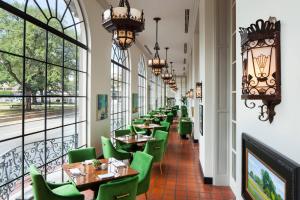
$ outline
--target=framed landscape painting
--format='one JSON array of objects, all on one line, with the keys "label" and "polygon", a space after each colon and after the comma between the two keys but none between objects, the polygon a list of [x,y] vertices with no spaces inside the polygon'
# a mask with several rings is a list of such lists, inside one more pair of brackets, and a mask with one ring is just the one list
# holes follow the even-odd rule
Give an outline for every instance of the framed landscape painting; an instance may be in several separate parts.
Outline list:
[{"label": "framed landscape painting", "polygon": [[132,96],[132,113],[137,113],[138,111],[138,94],[137,93],[133,93]]},{"label": "framed landscape painting", "polygon": [[251,137],[244,133],[242,137],[243,138],[242,145],[243,143],[242,178],[242,195],[245,200],[299,200],[300,197],[299,192],[299,184],[300,178],[299,169],[299,165],[272,149],[263,144]]},{"label": "framed landscape painting", "polygon": [[97,96],[97,120],[103,120],[108,118],[108,95],[100,94],[98,95]]}]

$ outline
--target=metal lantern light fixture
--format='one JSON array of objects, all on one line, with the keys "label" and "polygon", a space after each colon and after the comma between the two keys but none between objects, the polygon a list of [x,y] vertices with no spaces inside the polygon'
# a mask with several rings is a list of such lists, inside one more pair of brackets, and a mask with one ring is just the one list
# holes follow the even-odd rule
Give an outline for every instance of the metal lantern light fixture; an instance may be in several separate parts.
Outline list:
[{"label": "metal lantern light fixture", "polygon": [[203,90],[202,89],[202,82],[197,82],[196,85],[196,91],[195,92],[196,98],[198,98],[202,101]]},{"label": "metal lantern light fixture", "polygon": [[242,89],[242,97],[245,101],[245,105],[249,108],[253,108],[257,105],[252,101],[249,105],[246,100],[262,100],[263,104],[259,106],[260,112],[259,119],[262,121],[270,121],[271,124],[276,114],[275,109],[276,105],[280,104],[281,100],[281,85],[280,40],[280,21],[276,21],[276,18],[269,17],[271,18],[267,21],[261,19],[247,28],[240,28],[242,55],[243,66]]},{"label": "metal lantern light fixture", "polygon": [[[166,58],[165,63],[166,61],[165,70],[162,72],[161,77],[163,80],[165,84],[169,84],[168,83],[173,77],[172,73],[169,73],[168,66],[168,61],[167,63],[168,57],[168,53],[169,47],[164,48],[166,49]],[[171,71],[172,69],[172,63],[174,62],[170,62],[171,64]]]},{"label": "metal lantern light fixture", "polygon": [[162,19],[158,17],[154,18],[154,20],[155,22],[156,20],[156,41],[154,49],[155,50],[155,54],[154,58],[148,61],[148,66],[152,68],[152,71],[155,76],[159,76],[161,74],[162,70],[162,68],[166,65],[166,61],[162,59],[161,60],[158,52],[160,49],[158,42],[158,22]]},{"label": "metal lantern light fixture", "polygon": [[113,8],[112,6],[103,13],[102,18],[102,24],[106,30],[112,33],[112,37],[113,41],[120,49],[125,50],[132,46],[135,41],[136,33],[144,31],[145,20],[143,11],[130,7],[128,0],[120,0],[118,7]]},{"label": "metal lantern light fixture", "polygon": [[173,79],[169,80],[169,85],[170,87],[175,84],[176,84],[176,79],[175,81],[176,75],[175,76],[175,71],[173,68],[172,78]]}]

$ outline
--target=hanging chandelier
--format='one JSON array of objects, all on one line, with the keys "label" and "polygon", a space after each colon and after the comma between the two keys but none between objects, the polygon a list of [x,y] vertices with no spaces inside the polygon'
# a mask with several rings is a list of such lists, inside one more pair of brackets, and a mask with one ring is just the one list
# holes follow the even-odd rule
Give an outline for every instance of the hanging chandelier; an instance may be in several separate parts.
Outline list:
[{"label": "hanging chandelier", "polygon": [[[162,74],[161,76],[165,84],[168,84],[169,82],[173,77],[172,73],[169,73],[168,66],[169,68],[168,64],[167,59],[168,61],[168,52],[169,48],[168,47],[164,48],[166,49],[166,59],[165,63],[166,61],[165,69]],[[174,62],[170,62],[171,64],[171,71],[172,69],[172,63]]]},{"label": "hanging chandelier", "polygon": [[169,79],[169,86],[172,87],[175,83],[176,85],[175,75],[176,77],[175,72],[175,70],[173,69],[172,77],[170,81]]},{"label": "hanging chandelier", "polygon": [[154,49],[155,50],[155,54],[154,58],[148,61],[148,66],[152,68],[152,71],[155,76],[159,76],[161,74],[162,70],[162,68],[166,65],[166,61],[162,59],[161,60],[158,52],[160,49],[158,42],[158,22],[162,19],[158,17],[154,18],[154,20],[155,22],[156,20],[156,41]]},{"label": "hanging chandelier", "polygon": [[118,46],[120,49],[125,50],[132,46],[135,41],[136,33],[143,32],[145,23],[144,15],[143,11],[130,7],[128,0],[120,0],[119,6],[114,8],[112,6],[103,13],[102,18],[102,24],[106,30],[112,33],[112,37],[114,44]]}]

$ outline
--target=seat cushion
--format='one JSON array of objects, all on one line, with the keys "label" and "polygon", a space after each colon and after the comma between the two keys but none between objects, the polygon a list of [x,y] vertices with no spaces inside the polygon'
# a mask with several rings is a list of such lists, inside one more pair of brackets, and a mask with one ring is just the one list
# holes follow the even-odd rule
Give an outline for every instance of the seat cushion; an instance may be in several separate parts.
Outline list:
[{"label": "seat cushion", "polygon": [[80,193],[77,189],[76,187],[71,184],[66,184],[68,185],[64,185],[59,187],[52,190],[52,192],[58,195],[65,196],[65,197],[69,197],[73,196],[80,195]]}]

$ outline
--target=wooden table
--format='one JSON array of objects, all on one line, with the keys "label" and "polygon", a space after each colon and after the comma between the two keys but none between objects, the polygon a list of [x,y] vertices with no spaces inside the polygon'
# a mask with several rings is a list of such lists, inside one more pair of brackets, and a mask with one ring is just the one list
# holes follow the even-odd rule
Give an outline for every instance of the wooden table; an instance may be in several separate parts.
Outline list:
[{"label": "wooden table", "polygon": [[147,126],[144,124],[135,124],[137,125],[132,125],[134,126],[141,129],[145,129],[147,133],[147,135],[151,135],[151,130],[157,127],[163,127],[161,125],[155,124],[150,124]]},{"label": "wooden table", "polygon": [[153,116],[157,118],[163,119],[167,117],[167,115],[163,114],[157,114]]},{"label": "wooden table", "polygon": [[[120,167],[118,168],[113,165],[110,160],[106,159],[101,159],[103,160],[99,160],[103,163],[107,163],[109,167],[105,170],[99,170],[95,169],[92,165],[85,165],[82,163],[64,164],[63,166],[63,170],[67,175],[71,181],[75,184],[78,189],[78,190],[83,191],[89,189],[93,190],[95,193],[95,197],[98,193],[99,187],[100,185],[109,181],[120,179],[125,177],[129,177],[134,176],[139,174],[138,171],[134,170],[127,166],[125,167]],[[97,176],[102,174],[106,174],[108,173],[114,173],[118,174],[114,177],[109,178],[105,179],[101,179]],[[70,169],[75,169],[73,168],[78,168],[82,173],[82,175],[74,176],[70,171]]]},{"label": "wooden table", "polygon": [[151,140],[155,140],[156,139],[150,136],[146,136],[142,135],[137,134],[139,135],[133,136],[128,135],[119,137],[114,137],[114,139],[126,144],[132,144],[145,143]]}]

